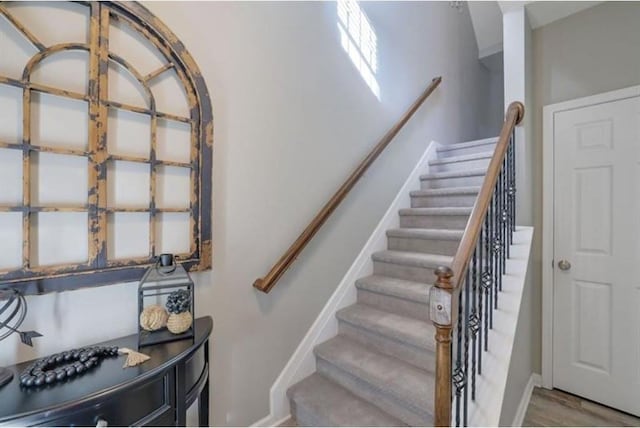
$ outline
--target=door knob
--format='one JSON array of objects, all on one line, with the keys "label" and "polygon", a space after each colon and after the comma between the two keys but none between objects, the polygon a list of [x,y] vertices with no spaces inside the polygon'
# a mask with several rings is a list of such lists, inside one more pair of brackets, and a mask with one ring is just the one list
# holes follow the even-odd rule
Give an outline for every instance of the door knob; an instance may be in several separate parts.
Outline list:
[{"label": "door knob", "polygon": [[566,271],[570,269],[571,268],[571,264],[569,261],[565,260],[561,260],[558,262],[558,266],[560,270]]}]

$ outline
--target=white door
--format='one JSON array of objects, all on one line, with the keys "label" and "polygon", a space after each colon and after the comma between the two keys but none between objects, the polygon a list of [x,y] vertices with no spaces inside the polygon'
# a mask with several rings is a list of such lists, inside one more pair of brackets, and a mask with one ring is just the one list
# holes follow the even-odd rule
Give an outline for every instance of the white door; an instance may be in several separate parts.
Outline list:
[{"label": "white door", "polygon": [[554,113],[554,217],[554,306],[553,329],[553,383],[555,387],[640,416],[640,130],[640,98],[636,97]]}]

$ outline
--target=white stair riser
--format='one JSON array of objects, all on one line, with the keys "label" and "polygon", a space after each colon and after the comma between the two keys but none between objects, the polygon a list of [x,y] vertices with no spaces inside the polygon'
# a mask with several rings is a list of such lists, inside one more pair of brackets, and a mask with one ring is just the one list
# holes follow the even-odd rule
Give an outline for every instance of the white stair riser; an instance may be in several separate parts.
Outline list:
[{"label": "white stair riser", "polygon": [[339,320],[339,333],[344,335],[361,344],[371,348],[380,353],[399,359],[422,369],[432,371],[435,366],[435,356],[431,351],[404,343],[398,341],[393,339],[364,329],[352,324]]},{"label": "white stair riser", "polygon": [[424,267],[378,261],[374,261],[374,274],[379,275],[412,281],[430,283],[435,282],[436,278],[434,271],[435,271],[436,267]]},{"label": "white stair riser", "polygon": [[432,423],[432,419],[428,416],[418,414],[411,409],[403,405],[399,399],[381,393],[365,381],[335,366],[322,358],[317,358],[316,365],[317,371],[326,377],[335,382],[358,397],[371,403],[391,415],[412,426],[428,426]]},{"label": "white stair riser", "polygon": [[463,194],[459,195],[440,195],[418,196],[411,196],[411,208],[419,208],[423,207],[427,208],[432,207],[472,207],[474,204],[478,194]]},{"label": "white stair riser", "polygon": [[471,147],[452,149],[453,150],[438,151],[438,158],[442,159],[444,158],[472,154],[486,152],[493,152],[497,143],[493,142],[492,143],[488,143]]},{"label": "white stair riser", "polygon": [[482,158],[478,159],[466,160],[448,163],[431,165],[430,168],[433,172],[441,172],[462,171],[474,169],[485,169],[489,166],[490,158]]},{"label": "white stair riser", "polygon": [[464,177],[445,178],[431,179],[425,179],[421,180],[421,189],[425,190],[432,189],[438,189],[452,187],[480,186],[482,185],[485,176],[466,176]]},{"label": "white stair riser", "polygon": [[422,239],[418,238],[413,238],[388,236],[388,249],[392,250],[416,252],[452,256],[454,256],[457,250],[459,244],[459,240]]},{"label": "white stair riser", "polygon": [[364,289],[358,289],[357,294],[357,301],[375,308],[396,314],[413,318],[425,321],[430,321],[429,314],[429,308],[428,304],[419,302],[412,301],[397,297],[371,291]]},{"label": "white stair riser", "polygon": [[400,215],[400,226],[405,228],[453,229],[465,229],[469,215]]}]

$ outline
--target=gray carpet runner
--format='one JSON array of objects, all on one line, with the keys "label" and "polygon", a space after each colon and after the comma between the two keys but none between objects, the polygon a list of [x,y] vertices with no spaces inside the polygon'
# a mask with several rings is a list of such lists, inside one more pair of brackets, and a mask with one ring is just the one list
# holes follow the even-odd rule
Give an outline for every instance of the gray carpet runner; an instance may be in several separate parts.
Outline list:
[{"label": "gray carpet runner", "polygon": [[444,146],[437,150],[438,158],[430,161],[430,173],[420,177],[421,188],[411,192],[411,208],[399,210],[400,228],[387,230],[388,250],[373,253],[373,275],[356,280],[357,303],[335,313],[339,327],[339,335],[315,347],[316,372],[290,388],[287,393],[293,418],[298,426],[432,426],[435,359],[435,330],[429,319],[429,290],[435,278],[434,270],[437,266],[450,264],[456,251],[497,141],[493,138]]}]

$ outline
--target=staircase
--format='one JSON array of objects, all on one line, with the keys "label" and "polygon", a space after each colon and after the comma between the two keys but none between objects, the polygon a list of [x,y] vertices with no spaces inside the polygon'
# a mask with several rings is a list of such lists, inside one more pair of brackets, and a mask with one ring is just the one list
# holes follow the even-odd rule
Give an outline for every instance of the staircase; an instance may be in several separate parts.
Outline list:
[{"label": "staircase", "polygon": [[337,312],[339,335],[315,347],[316,372],[290,388],[287,393],[293,419],[300,426],[433,426],[435,353],[435,329],[429,318],[429,290],[435,278],[434,268],[451,264],[495,148],[497,138],[443,146],[437,150],[437,158],[429,162],[429,174],[421,176],[421,189],[411,192],[411,208],[399,210],[400,228],[387,230],[388,249],[373,254],[373,275],[356,280],[357,303]]}]

